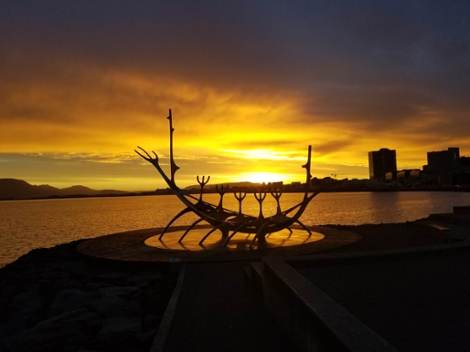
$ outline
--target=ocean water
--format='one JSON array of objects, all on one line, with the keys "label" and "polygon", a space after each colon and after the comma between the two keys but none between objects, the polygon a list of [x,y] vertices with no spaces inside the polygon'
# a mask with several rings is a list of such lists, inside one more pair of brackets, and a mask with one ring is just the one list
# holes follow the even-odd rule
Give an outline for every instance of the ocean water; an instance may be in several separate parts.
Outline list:
[{"label": "ocean water", "polygon": [[[32,249],[49,247],[79,239],[96,237],[108,234],[146,228],[163,227],[184,207],[174,195],[157,196],[125,197],[5,201],[0,202],[0,267],[15,260]],[[313,199],[301,218],[302,222],[307,225],[342,224],[355,225],[369,223],[391,223],[411,221],[426,217],[430,214],[452,212],[453,206],[470,205],[470,193],[446,192],[398,192],[382,193],[361,192],[357,193],[322,193]],[[247,194],[243,204],[243,212],[258,216],[259,205],[252,194]],[[282,194],[281,205],[283,210],[297,204],[302,198],[302,194]],[[276,204],[272,196],[268,194],[263,204],[263,212],[266,217],[275,213]],[[227,193],[224,198],[224,207],[237,211],[238,203],[232,195]],[[191,214],[186,214],[175,223],[175,225],[191,224],[197,218]],[[220,197],[216,194],[204,195],[204,200],[217,204]]]}]

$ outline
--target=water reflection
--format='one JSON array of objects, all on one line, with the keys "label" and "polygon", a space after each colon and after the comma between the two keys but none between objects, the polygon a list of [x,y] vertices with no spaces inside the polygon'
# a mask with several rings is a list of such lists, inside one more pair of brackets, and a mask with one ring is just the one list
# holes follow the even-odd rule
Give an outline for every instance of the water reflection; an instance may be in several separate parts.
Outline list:
[{"label": "water reflection", "polygon": [[[175,196],[149,196],[143,197],[99,198],[10,201],[0,202],[0,267],[36,247],[50,247],[54,245],[84,238],[90,238],[108,234],[145,228],[163,227],[184,207]],[[301,219],[305,225],[385,223],[412,221],[426,217],[431,213],[451,212],[453,206],[470,205],[470,193],[436,192],[386,192],[380,193],[359,192],[355,193],[321,193],[310,203]],[[258,204],[252,194],[248,194],[243,203],[243,212],[256,216],[259,210]],[[300,201],[303,194],[284,194],[281,198],[282,209],[287,209]],[[262,206],[265,216],[273,215],[276,211],[276,202],[269,194]],[[232,194],[227,193],[224,199],[224,206],[233,210],[238,211],[238,203]],[[174,226],[190,224],[198,218],[192,214],[187,214],[175,222]],[[219,199],[217,194],[204,195],[205,200],[217,204]]]},{"label": "water reflection", "polygon": [[392,208],[397,218],[404,218],[403,209],[400,203],[403,199],[398,192],[373,192],[371,193],[367,193],[364,195],[368,197],[367,203],[370,204],[370,208],[368,211],[370,219],[369,222],[372,223],[382,223],[386,216]]}]

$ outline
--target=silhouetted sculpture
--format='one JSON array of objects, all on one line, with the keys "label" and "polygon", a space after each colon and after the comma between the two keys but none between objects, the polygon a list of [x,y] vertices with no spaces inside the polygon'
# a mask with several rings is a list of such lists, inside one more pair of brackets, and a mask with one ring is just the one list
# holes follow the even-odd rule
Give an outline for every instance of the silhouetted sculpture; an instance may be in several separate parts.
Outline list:
[{"label": "silhouetted sculpture", "polygon": [[[197,181],[200,186],[199,198],[195,197],[178,187],[175,182],[175,173],[179,168],[174,161],[173,152],[173,136],[174,130],[172,122],[172,113],[170,108],[168,117],[170,128],[170,167],[171,177],[169,178],[161,168],[158,161],[158,155],[153,151],[153,158],[147,151],[140,147],[135,152],[154,166],[170,188],[186,207],[171,220],[160,235],[160,240],[175,221],[183,215],[189,212],[194,212],[199,218],[190,225],[180,238],[179,243],[200,221],[205,221],[214,227],[204,235],[198,244],[203,245],[204,240],[216,230],[220,230],[224,239],[224,247],[236,233],[255,234],[250,244],[250,250],[256,240],[263,243],[267,234],[287,229],[292,233],[291,226],[297,222],[310,236],[311,232],[299,219],[309,203],[320,191],[316,191],[309,195],[309,185],[312,177],[310,172],[311,162],[311,146],[308,147],[308,156],[307,163],[302,166],[306,171],[306,179],[304,196],[301,202],[285,211],[281,210],[279,201],[283,191],[279,189],[269,191],[277,202],[277,210],[275,215],[268,217],[263,217],[262,204],[268,192],[255,192],[254,195],[259,204],[259,215],[255,217],[242,213],[242,203],[247,193],[233,193],[239,204],[238,213],[223,207],[223,196],[228,191],[228,186],[215,187],[220,196],[220,200],[217,206],[207,202],[203,201],[203,188],[210,181],[210,176],[201,179],[197,175]],[[292,216],[288,215],[296,211]]]}]

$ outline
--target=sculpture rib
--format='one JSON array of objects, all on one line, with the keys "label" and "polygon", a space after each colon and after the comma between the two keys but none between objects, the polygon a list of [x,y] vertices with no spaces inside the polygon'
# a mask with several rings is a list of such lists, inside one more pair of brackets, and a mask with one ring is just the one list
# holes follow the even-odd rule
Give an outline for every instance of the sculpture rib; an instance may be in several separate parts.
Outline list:
[{"label": "sculpture rib", "polygon": [[202,219],[198,219],[192,223],[184,233],[178,241],[178,243],[182,243],[181,242],[184,238],[189,232],[192,229],[200,222],[202,221]]},{"label": "sculpture rib", "polygon": [[175,221],[180,217],[185,214],[191,211],[191,209],[187,208],[186,208],[181,211],[170,221],[162,232],[159,237],[159,240],[161,240],[163,236],[167,231],[168,229],[174,221]]}]

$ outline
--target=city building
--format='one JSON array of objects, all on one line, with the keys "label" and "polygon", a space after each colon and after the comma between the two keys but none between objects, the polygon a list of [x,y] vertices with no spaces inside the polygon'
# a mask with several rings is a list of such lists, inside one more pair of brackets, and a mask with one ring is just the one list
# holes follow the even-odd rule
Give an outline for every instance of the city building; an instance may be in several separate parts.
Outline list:
[{"label": "city building", "polygon": [[470,157],[467,157],[464,156],[460,157],[460,165],[461,169],[468,171],[470,171]]},{"label": "city building", "polygon": [[426,180],[436,185],[443,186],[455,185],[460,183],[459,178],[459,174],[461,170],[460,163],[461,161],[459,148],[455,147],[449,147],[448,150],[428,152],[427,157],[428,164],[423,166],[423,171],[426,175]]},{"label": "city building", "polygon": [[460,153],[459,148],[455,147],[451,147],[447,149],[449,150],[428,152],[427,155],[427,159],[428,163],[425,169],[428,172],[436,172],[440,173],[447,172],[455,172],[459,170],[460,164]]},{"label": "city building", "polygon": [[406,170],[401,170],[388,172],[386,173],[385,178],[387,182],[393,182],[405,185],[410,185],[416,183],[420,180],[421,176],[421,171],[418,169],[404,169]]},{"label": "city building", "polygon": [[387,173],[396,173],[397,169],[396,154],[396,150],[390,150],[386,148],[383,148],[378,151],[372,151],[368,153],[369,161],[369,171],[370,179],[373,180],[385,181]]},{"label": "city building", "polygon": [[447,150],[427,152],[427,158],[428,164],[423,166],[423,170],[415,169],[409,169],[397,170],[396,151],[383,148],[377,151],[372,151],[368,153],[369,163],[370,187],[399,187],[403,186],[408,187],[457,187],[461,188],[470,186],[470,156],[460,156],[460,149],[457,147],[449,147]]}]

